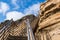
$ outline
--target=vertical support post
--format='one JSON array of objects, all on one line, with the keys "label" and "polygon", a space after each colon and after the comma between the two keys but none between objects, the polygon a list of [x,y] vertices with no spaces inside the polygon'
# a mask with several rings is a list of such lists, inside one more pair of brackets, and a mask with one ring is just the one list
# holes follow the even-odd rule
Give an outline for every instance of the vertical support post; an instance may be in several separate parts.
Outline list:
[{"label": "vertical support post", "polygon": [[29,22],[29,19],[28,19],[25,21],[27,25],[26,24],[27,28],[27,32],[28,40],[35,40],[32,29]]}]

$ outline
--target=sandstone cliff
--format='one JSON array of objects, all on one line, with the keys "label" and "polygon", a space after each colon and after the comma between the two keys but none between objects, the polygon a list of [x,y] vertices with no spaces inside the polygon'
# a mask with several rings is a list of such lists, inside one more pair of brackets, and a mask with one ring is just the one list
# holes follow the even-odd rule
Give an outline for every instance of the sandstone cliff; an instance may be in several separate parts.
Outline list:
[{"label": "sandstone cliff", "polygon": [[38,14],[40,14],[38,26],[37,30],[35,34],[36,38],[36,40],[60,40],[60,34],[59,36],[60,31],[59,27],[60,29],[60,0],[47,0],[46,2],[41,4],[40,9],[40,13]]}]

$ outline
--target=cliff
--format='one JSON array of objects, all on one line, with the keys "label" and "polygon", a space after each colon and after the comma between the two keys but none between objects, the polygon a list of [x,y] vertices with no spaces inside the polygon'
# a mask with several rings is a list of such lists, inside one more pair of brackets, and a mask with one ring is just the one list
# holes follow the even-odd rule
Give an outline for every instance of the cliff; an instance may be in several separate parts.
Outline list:
[{"label": "cliff", "polygon": [[41,4],[40,7],[40,14],[39,12],[40,16],[39,17],[39,21],[37,30],[35,34],[36,38],[36,40],[60,40],[60,33],[59,35],[60,31],[60,28],[59,30],[60,26],[60,0],[47,0],[47,1]]}]

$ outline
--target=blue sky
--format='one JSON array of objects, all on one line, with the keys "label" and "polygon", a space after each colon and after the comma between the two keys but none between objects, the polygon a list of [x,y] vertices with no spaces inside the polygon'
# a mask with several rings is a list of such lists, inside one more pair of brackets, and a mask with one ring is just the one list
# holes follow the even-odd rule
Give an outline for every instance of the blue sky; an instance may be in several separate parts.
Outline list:
[{"label": "blue sky", "polygon": [[0,22],[2,22],[6,20],[10,20],[12,17],[14,21],[15,21],[21,18],[26,15],[31,14],[37,15],[36,14],[38,13],[40,5],[40,3],[46,1],[44,0],[0,0]]}]

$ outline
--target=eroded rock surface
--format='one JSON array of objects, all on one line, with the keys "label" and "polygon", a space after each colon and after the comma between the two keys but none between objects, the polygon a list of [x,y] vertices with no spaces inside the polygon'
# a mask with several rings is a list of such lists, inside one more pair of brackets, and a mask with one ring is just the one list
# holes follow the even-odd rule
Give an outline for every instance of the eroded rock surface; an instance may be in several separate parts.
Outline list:
[{"label": "eroded rock surface", "polygon": [[40,13],[38,14],[40,14],[38,26],[37,30],[35,34],[36,38],[36,40],[60,40],[60,0],[48,0],[48,1],[42,4],[41,3],[40,9]]}]

